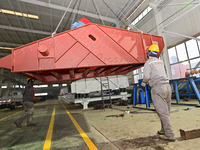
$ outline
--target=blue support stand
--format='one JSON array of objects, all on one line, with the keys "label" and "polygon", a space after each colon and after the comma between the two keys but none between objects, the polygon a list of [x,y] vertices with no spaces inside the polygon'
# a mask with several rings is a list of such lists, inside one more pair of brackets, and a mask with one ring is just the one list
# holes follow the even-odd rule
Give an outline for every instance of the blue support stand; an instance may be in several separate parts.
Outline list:
[{"label": "blue support stand", "polygon": [[[147,109],[149,106],[150,108],[150,91],[148,89],[148,85],[147,85],[144,87],[143,88],[140,84],[142,82],[141,78],[139,81],[138,79],[139,83],[139,88],[143,89],[143,90],[145,93],[145,99]],[[137,104],[137,93],[138,85],[136,84],[134,84],[133,97],[133,106],[136,106]]]},{"label": "blue support stand", "polygon": [[196,85],[193,79],[194,78],[189,78],[189,81],[194,91],[199,102],[200,104],[200,94]]},{"label": "blue support stand", "polygon": [[146,84],[145,88],[145,92],[146,106],[147,108],[150,107],[150,99],[148,89]]},{"label": "blue support stand", "polygon": [[[190,75],[189,75],[187,76],[185,77],[187,78],[183,78],[178,80],[176,79],[177,80],[173,80],[172,79],[171,84],[173,84],[174,88],[174,90],[176,98],[176,103],[179,104],[180,100],[180,96],[185,96],[190,98],[190,100],[193,96],[194,97],[195,95],[198,100],[200,104],[200,94],[198,89],[196,83],[200,81],[200,79],[195,77],[190,77]],[[186,94],[179,94],[178,88],[178,84],[180,84],[181,83],[185,83],[187,87],[188,93]],[[193,94],[190,88],[190,85],[194,91],[194,92]],[[181,81],[181,80],[185,80],[186,81]]]},{"label": "blue support stand", "polygon": [[134,84],[133,97],[133,105],[136,106],[137,102],[137,84]]},{"label": "blue support stand", "polygon": [[178,89],[177,81],[173,81],[174,89],[176,97],[176,102],[179,103],[180,102],[180,98],[179,94]]},{"label": "blue support stand", "polygon": [[190,100],[192,97],[190,89],[189,82],[186,82],[188,91],[189,96]]}]

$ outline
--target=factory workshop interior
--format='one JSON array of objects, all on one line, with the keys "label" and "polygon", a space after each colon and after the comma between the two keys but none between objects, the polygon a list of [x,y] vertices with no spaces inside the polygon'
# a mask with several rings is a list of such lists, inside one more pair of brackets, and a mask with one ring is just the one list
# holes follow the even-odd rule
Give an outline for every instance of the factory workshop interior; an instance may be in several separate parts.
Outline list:
[{"label": "factory workshop interior", "polygon": [[[0,0],[0,150],[41,150],[122,150],[200,150],[200,144],[200,9],[200,0]],[[168,98],[165,93],[161,95],[162,91],[168,91]]]}]

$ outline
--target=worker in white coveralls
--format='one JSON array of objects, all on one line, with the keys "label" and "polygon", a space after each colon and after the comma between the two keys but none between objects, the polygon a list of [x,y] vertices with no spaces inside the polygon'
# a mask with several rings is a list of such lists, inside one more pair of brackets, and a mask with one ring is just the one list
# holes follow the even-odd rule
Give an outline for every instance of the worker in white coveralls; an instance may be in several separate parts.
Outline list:
[{"label": "worker in white coveralls", "polygon": [[165,140],[174,142],[175,140],[174,135],[170,121],[170,116],[171,98],[172,92],[170,84],[169,86],[169,81],[166,74],[163,61],[157,58],[159,52],[159,48],[158,45],[153,44],[148,48],[148,52],[147,55],[148,59],[145,63],[144,65],[143,78],[141,85],[144,86],[148,83],[151,88],[151,96],[154,106],[159,117],[161,121],[161,130],[156,133],[159,135],[159,138]]}]

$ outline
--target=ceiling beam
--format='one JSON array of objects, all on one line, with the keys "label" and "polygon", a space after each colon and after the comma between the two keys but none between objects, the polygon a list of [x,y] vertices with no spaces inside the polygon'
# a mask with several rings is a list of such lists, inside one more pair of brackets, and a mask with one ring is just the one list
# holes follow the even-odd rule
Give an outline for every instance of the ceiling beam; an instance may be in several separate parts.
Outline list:
[{"label": "ceiling beam", "polygon": [[0,46],[2,46],[3,47],[4,46],[15,47],[22,46],[19,44],[12,43],[4,42],[0,42]]},{"label": "ceiling beam", "polygon": [[10,54],[11,53],[1,53],[0,51],[0,58],[3,57],[4,57]]},{"label": "ceiling beam", "polygon": [[45,35],[52,35],[50,34],[52,33],[43,31],[28,29],[16,27],[7,26],[3,25],[0,25],[0,28],[3,29],[11,30],[25,32],[33,33]]},{"label": "ceiling beam", "polygon": [[185,37],[186,38],[195,40],[200,41],[200,39],[198,38],[193,37],[186,35],[173,32],[164,30],[161,32],[171,34],[178,36]]},{"label": "ceiling beam", "polygon": [[13,77],[9,75],[5,75],[1,73],[0,72],[0,76],[4,78],[8,79],[8,81],[10,81],[14,83],[16,83],[20,85],[24,85],[23,86],[26,84],[20,81],[15,78],[13,78]]},{"label": "ceiling beam", "polygon": [[[57,5],[44,2],[36,0],[16,0],[18,1],[31,4],[40,6],[44,7],[58,10],[62,11],[66,11],[66,7],[61,6]],[[68,12],[75,13],[85,16],[91,17],[94,18],[99,19],[99,15],[91,13],[90,13],[83,11],[69,8],[68,11]],[[116,20],[115,18],[111,18],[103,16],[101,16],[104,21],[106,21],[116,24]]]}]

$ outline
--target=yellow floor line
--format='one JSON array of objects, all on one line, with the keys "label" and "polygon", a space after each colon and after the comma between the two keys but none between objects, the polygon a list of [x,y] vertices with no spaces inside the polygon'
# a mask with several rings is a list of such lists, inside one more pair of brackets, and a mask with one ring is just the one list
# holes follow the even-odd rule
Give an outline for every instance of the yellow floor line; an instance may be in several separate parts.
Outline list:
[{"label": "yellow floor line", "polygon": [[79,132],[85,142],[90,150],[99,150],[97,148],[90,139],[87,135],[79,125],[76,121],[71,114],[64,105],[65,104],[61,103],[69,116],[76,128]]},{"label": "yellow floor line", "polygon": [[8,118],[21,112],[20,110],[19,112],[17,112],[13,114],[8,116],[1,119],[0,120],[1,121],[2,121]]},{"label": "yellow floor line", "polygon": [[51,119],[49,127],[46,138],[45,143],[43,149],[44,150],[50,150],[51,146],[51,142],[53,130],[54,123],[55,113],[55,105],[53,110]]}]

